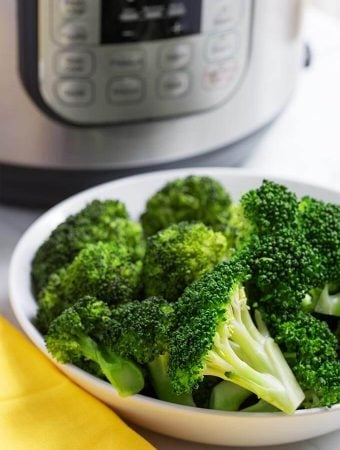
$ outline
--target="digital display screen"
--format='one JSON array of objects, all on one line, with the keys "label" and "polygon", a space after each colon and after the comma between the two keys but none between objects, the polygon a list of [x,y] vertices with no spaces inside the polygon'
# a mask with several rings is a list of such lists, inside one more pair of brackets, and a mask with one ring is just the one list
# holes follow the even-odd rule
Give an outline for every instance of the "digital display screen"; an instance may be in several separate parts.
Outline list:
[{"label": "digital display screen", "polygon": [[146,41],[179,37],[182,36],[199,33],[201,26],[201,20],[202,0],[102,0],[102,17],[101,38],[102,44]]}]

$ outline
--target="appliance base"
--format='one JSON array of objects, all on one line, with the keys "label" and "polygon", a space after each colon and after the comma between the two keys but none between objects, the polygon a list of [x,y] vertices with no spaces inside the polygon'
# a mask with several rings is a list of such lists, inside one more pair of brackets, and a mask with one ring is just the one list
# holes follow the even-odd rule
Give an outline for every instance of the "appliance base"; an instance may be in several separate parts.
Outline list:
[{"label": "appliance base", "polygon": [[153,170],[168,169],[179,167],[226,166],[233,167],[240,166],[255,147],[268,125],[250,136],[228,147],[211,152],[207,154],[173,163],[131,168],[110,170],[67,170],[34,168],[0,163],[0,203],[21,206],[28,206],[36,208],[47,208],[80,191],[100,183],[123,177]]}]

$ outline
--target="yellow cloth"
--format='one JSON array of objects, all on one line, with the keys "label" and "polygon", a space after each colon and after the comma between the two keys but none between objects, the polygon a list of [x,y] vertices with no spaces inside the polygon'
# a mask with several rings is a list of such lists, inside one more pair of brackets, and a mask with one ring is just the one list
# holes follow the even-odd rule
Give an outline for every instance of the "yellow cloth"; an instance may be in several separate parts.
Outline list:
[{"label": "yellow cloth", "polygon": [[66,377],[27,339],[3,318],[0,315],[0,450],[127,450],[150,450],[154,448],[118,418],[116,414],[102,403],[73,383]]}]

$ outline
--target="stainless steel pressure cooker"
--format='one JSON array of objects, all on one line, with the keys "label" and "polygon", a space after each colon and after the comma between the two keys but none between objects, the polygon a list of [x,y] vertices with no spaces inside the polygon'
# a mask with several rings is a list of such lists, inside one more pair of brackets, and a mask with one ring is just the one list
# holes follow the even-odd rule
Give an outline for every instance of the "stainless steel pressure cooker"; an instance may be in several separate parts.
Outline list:
[{"label": "stainless steel pressure cooker", "polygon": [[71,189],[72,181],[81,176],[83,186],[126,171],[139,170],[189,158],[229,146],[262,127],[274,118],[285,105],[293,91],[301,65],[300,14],[302,0],[17,0],[17,35],[14,27],[15,13],[13,0],[3,0],[0,16],[0,54],[2,61],[0,80],[1,109],[0,184],[0,197],[11,197],[9,184],[15,185],[15,195],[25,195],[29,186],[35,187],[37,194],[48,193],[52,198],[54,186],[63,184],[66,195]]}]

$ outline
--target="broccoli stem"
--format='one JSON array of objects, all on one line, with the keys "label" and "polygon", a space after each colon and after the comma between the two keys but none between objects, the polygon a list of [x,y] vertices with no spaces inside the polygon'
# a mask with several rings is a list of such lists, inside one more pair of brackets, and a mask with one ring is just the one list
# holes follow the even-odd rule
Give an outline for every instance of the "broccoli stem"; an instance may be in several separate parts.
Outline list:
[{"label": "broccoli stem", "polygon": [[292,414],[304,399],[304,394],[278,346],[270,336],[266,327],[259,313],[256,315],[260,331],[256,327],[251,318],[247,304],[247,300],[243,289],[237,289],[232,297],[229,309],[226,313],[227,320],[220,325],[215,336],[214,343],[206,358],[207,365],[203,375],[213,375],[232,382],[254,393],[262,399],[288,414]]},{"label": "broccoli stem", "polygon": [[79,343],[81,347],[83,355],[87,358],[97,363],[106,377],[119,394],[124,397],[136,394],[142,390],[144,386],[144,378],[140,369],[132,362],[121,357],[112,351],[107,349],[103,350],[89,337],[84,335],[79,338]]},{"label": "broccoli stem", "polygon": [[148,363],[149,373],[150,371],[151,382],[156,393],[158,398],[161,400],[173,403],[178,404],[189,406],[196,406],[193,400],[191,393],[176,394],[173,389],[169,378],[168,371],[168,362],[169,358],[167,354],[157,356],[152,362]]},{"label": "broccoli stem", "polygon": [[315,307],[315,311],[322,314],[330,315],[340,317],[340,291],[332,294],[330,291],[330,287],[327,283],[322,291]]},{"label": "broccoli stem", "polygon": [[241,405],[252,393],[242,387],[227,381],[222,381],[213,388],[211,392],[209,403],[209,408],[215,410],[234,411],[238,411]]},{"label": "broccoli stem", "polygon": [[277,408],[272,405],[271,405],[263,400],[259,400],[257,403],[241,410],[241,412],[261,413],[262,413],[280,412]]}]

